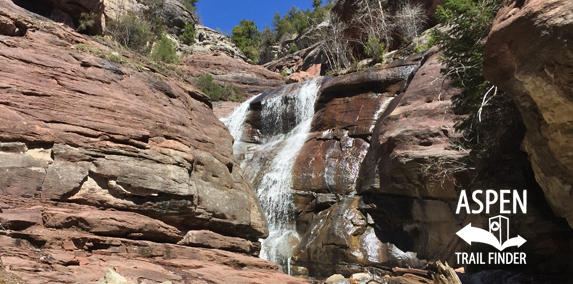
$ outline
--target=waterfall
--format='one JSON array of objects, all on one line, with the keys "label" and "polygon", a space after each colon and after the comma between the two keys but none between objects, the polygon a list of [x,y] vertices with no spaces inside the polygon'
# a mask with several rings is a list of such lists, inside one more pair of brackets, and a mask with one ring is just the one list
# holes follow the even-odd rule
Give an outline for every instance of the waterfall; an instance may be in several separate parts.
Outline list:
[{"label": "waterfall", "polygon": [[249,99],[236,108],[231,115],[227,118],[221,119],[222,122],[226,125],[229,130],[230,134],[232,135],[235,140],[233,147],[234,152],[236,152],[238,148],[242,143],[241,138],[243,132],[244,124],[245,119],[248,113],[250,104],[257,96],[253,96],[253,97]]},{"label": "waterfall", "polygon": [[[277,90],[261,99],[261,129],[265,139],[263,145],[253,145],[248,151],[252,153],[262,153],[259,155],[253,154],[245,159],[241,165],[257,163],[256,172],[251,175],[251,182],[255,188],[269,223],[269,237],[262,241],[262,247],[260,257],[278,264],[282,269],[288,271],[293,249],[298,243],[299,237],[296,231],[295,223],[292,178],[292,170],[298,153],[304,144],[309,133],[314,112],[314,105],[322,78],[294,85],[286,86]],[[225,121],[236,141],[240,140],[242,133],[236,125],[244,122],[251,101],[245,103],[235,111],[231,117]]]}]

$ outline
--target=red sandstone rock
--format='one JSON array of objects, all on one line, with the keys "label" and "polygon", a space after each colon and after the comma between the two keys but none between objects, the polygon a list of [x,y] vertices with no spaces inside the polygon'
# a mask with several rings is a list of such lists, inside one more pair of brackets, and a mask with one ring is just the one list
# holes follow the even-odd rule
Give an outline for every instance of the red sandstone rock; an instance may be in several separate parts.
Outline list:
[{"label": "red sandstone rock", "polygon": [[[361,183],[360,192],[376,192],[383,191],[389,193],[409,196],[426,197],[446,199],[456,199],[457,194],[454,190],[455,176],[440,176],[438,172],[439,167],[455,166],[467,153],[458,150],[453,148],[451,141],[460,136],[453,128],[455,115],[451,109],[451,96],[457,91],[446,84],[442,84],[440,71],[441,65],[437,60],[437,55],[433,55],[417,72],[405,93],[396,99],[386,113],[386,117],[378,123],[372,141],[373,147],[366,159],[366,164],[363,168],[364,178]],[[377,156],[377,166],[371,163],[370,158]],[[423,165],[427,165],[428,169],[424,172]]]},{"label": "red sandstone rock", "polygon": [[[3,195],[2,200],[13,210],[32,210],[41,204],[46,210],[46,214],[51,216],[46,223],[50,224],[59,219],[65,228],[54,229],[36,225],[19,232],[0,230],[0,281],[21,277],[25,282],[6,282],[11,283],[41,284],[48,283],[93,283],[102,278],[107,268],[112,268],[130,281],[153,283],[168,281],[178,284],[197,283],[256,283],[307,283],[306,281],[288,276],[279,270],[276,264],[247,255],[214,249],[191,247],[180,245],[97,235],[81,229],[82,225],[96,227],[85,221],[98,222],[89,218],[106,217],[100,222],[106,226],[115,225],[118,229],[131,219],[138,221],[141,217],[117,211],[98,211],[95,207],[70,203],[61,203],[33,198],[25,198]],[[65,215],[76,216],[88,212],[99,215],[89,216],[83,215],[75,227],[62,223],[70,218],[60,218]],[[209,232],[208,237],[216,236],[215,242],[229,238]],[[101,216],[109,212],[115,215]],[[3,271],[2,261],[7,271]],[[124,224],[117,227],[118,222]],[[236,242],[240,238],[232,238]]]},{"label": "red sandstone rock", "polygon": [[175,243],[183,238],[182,233],[174,227],[166,224],[158,220],[135,213],[114,211],[96,211],[98,210],[76,212],[66,209],[46,209],[42,214],[44,226],[48,228],[63,229],[74,228],[86,231],[96,235],[152,240],[154,241]]},{"label": "red sandstone rock", "polygon": [[496,17],[486,44],[484,63],[484,76],[511,97],[522,115],[527,131],[523,144],[535,173],[535,178],[543,190],[546,198],[556,215],[567,219],[569,226],[573,227],[573,199],[572,195],[573,173],[573,95],[572,73],[573,49],[571,43],[573,39],[573,2],[566,0],[544,0],[520,1],[504,1]]},{"label": "red sandstone rock", "polygon": [[177,243],[181,245],[194,246],[209,248],[219,249],[236,252],[246,253],[248,254],[257,252],[260,250],[260,246],[256,245],[250,241],[239,238],[232,237],[228,237],[209,231],[205,230],[193,231],[194,230],[187,232],[182,240]]},{"label": "red sandstone rock", "polygon": [[[128,211],[134,211],[183,230],[193,227],[206,228],[219,233],[256,240],[267,235],[266,224],[259,203],[237,164],[232,152],[232,138],[223,124],[213,115],[210,100],[197,89],[179,77],[135,69],[129,65],[122,65],[78,51],[78,43],[109,52],[108,48],[59,24],[30,20],[28,12],[6,0],[0,0],[0,15],[25,32],[25,36],[15,36],[2,30],[0,37],[0,141],[0,191],[6,194],[69,201]],[[125,55],[137,61],[137,56],[125,51]]]},{"label": "red sandstone rock", "polygon": [[[399,228],[412,222],[417,224],[416,232],[412,233],[406,230],[400,239],[410,239],[412,244],[408,249],[417,252],[420,258],[437,257],[452,257],[457,245],[451,243],[455,236],[450,233],[459,230],[460,217],[455,215],[449,205],[457,200],[456,186],[462,185],[456,180],[463,174],[464,168],[461,160],[469,154],[453,147],[451,141],[460,136],[453,129],[455,116],[451,108],[451,96],[457,91],[437,78],[442,78],[440,73],[441,65],[437,60],[438,55],[434,54],[429,57],[416,73],[405,92],[395,99],[377,123],[373,133],[370,149],[361,168],[358,190],[359,194],[372,195],[363,201],[368,204],[376,204],[375,208],[364,210],[370,214],[376,222],[385,222],[384,226]],[[407,217],[393,214],[403,211],[412,212],[411,220]],[[389,234],[389,230],[382,233]]]},{"label": "red sandstone rock", "polygon": [[325,79],[320,90],[315,107],[315,113],[311,127],[312,132],[297,158],[293,170],[293,185],[296,190],[326,193],[349,194],[356,191],[356,185],[362,162],[370,146],[369,141],[377,120],[382,116],[389,101],[402,92],[407,83],[408,76],[417,69],[418,62],[401,66],[391,66],[387,68],[372,69],[347,75]]},{"label": "red sandstone rock", "polygon": [[198,77],[205,74],[211,74],[216,82],[220,84],[230,84],[243,90],[249,96],[257,95],[284,85],[286,79],[282,76],[266,69],[260,66],[254,65],[247,63],[242,60],[230,57],[225,54],[212,54],[204,52],[197,52],[184,58],[181,63],[182,70],[189,76],[194,77]]},{"label": "red sandstone rock", "polygon": [[287,79],[287,83],[293,83],[307,81],[320,77],[321,73],[321,64],[315,64],[306,70],[298,72],[292,75]]},{"label": "red sandstone rock", "polygon": [[4,209],[0,215],[0,223],[4,228],[12,230],[22,230],[34,225],[42,224],[41,212],[38,210],[16,210]]}]

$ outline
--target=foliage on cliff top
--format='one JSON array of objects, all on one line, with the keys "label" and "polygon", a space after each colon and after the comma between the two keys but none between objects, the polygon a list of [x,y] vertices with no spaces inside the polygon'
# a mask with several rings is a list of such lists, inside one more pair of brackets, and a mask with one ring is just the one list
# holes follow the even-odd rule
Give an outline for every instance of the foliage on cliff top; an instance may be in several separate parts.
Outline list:
[{"label": "foliage on cliff top", "polygon": [[461,142],[470,148],[484,148],[486,143],[496,143],[511,124],[515,118],[516,108],[510,98],[485,79],[482,74],[484,57],[485,41],[502,0],[444,0],[442,6],[438,6],[436,15],[440,23],[448,29],[441,30],[436,28],[432,32],[432,41],[439,46],[443,52],[440,60],[446,65],[441,71],[452,83],[454,87],[461,88],[461,92],[453,97],[453,108],[456,113],[465,115],[465,118],[458,120],[455,126],[457,130],[463,132],[465,140]]},{"label": "foliage on cliff top", "polygon": [[235,26],[232,31],[232,39],[240,50],[250,59],[256,62],[259,56],[258,47],[261,41],[261,33],[258,29],[254,22],[254,21],[244,19],[240,21],[239,25]]},{"label": "foliage on cliff top", "polygon": [[313,10],[308,9],[302,10],[294,6],[286,13],[281,17],[281,13],[276,12],[273,18],[273,28],[275,39],[274,37],[275,42],[281,40],[283,36],[296,34],[301,35],[314,26],[318,25],[325,20],[329,10],[334,6],[333,1],[329,1],[327,5],[321,6],[322,2],[321,0],[313,0]]},{"label": "foliage on cliff top", "polygon": [[179,36],[179,40],[184,44],[191,45],[195,43],[195,38],[196,32],[194,27],[193,24],[189,23],[190,24],[186,24],[183,33]]},{"label": "foliage on cliff top", "polygon": [[200,1],[198,0],[180,0],[183,5],[190,11],[193,13],[195,12],[196,7],[196,3]]},{"label": "foliage on cliff top", "polygon": [[205,74],[195,79],[195,86],[199,88],[204,93],[213,101],[217,101],[222,100],[228,101],[241,102],[245,100],[246,96],[243,90],[237,87],[227,84],[223,84],[223,86],[218,85],[210,74]]}]

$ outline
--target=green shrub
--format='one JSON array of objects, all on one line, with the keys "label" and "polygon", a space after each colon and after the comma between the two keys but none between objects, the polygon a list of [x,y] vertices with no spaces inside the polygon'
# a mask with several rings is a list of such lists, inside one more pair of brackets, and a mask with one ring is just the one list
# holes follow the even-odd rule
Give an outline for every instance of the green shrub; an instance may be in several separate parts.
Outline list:
[{"label": "green shrub", "polygon": [[132,12],[128,12],[128,13],[115,21],[110,21],[108,28],[110,35],[118,42],[122,45],[130,49],[139,53],[146,54],[149,52],[148,43],[152,41],[156,37],[152,31],[151,25],[148,21],[144,20],[137,16]]},{"label": "green shrub", "polygon": [[95,15],[92,11],[92,13],[81,13],[80,16],[79,20],[79,24],[76,30],[79,32],[88,32],[88,29],[92,27],[95,23],[94,17],[95,19]]},{"label": "green shrub", "polygon": [[281,71],[280,74],[281,75],[284,77],[288,77],[289,76],[285,71]]},{"label": "green shrub", "polygon": [[176,53],[176,44],[164,35],[160,39],[157,43],[156,41],[152,54],[153,59],[167,63],[178,63],[179,58]]},{"label": "green shrub", "polygon": [[371,36],[366,44],[364,52],[365,52],[365,54],[372,58],[376,61],[381,63],[386,52],[385,48],[385,44],[379,41],[381,40],[375,36]]},{"label": "green shrub", "polygon": [[233,86],[229,84],[224,84],[222,87],[213,81],[213,77],[209,74],[206,74],[199,77],[195,80],[195,85],[213,101],[223,100],[239,102],[245,101],[246,95],[242,89]]},{"label": "green shrub", "polygon": [[191,45],[195,43],[195,37],[196,33],[193,24],[188,23],[190,24],[186,24],[183,34],[182,33],[179,37],[179,40],[183,43],[187,45]]},{"label": "green shrub", "polygon": [[291,44],[290,49],[289,47],[288,53],[291,54],[295,53],[299,51],[298,47],[294,44]]},{"label": "green shrub", "polygon": [[416,53],[419,53],[425,51],[429,49],[436,44],[434,42],[433,40],[429,40],[424,44],[420,44],[415,46],[413,51]]}]

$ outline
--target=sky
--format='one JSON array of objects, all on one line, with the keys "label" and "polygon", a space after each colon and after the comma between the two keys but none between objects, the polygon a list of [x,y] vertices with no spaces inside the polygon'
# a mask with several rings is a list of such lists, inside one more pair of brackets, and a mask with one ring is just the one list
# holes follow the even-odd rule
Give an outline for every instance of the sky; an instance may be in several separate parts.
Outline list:
[{"label": "sky", "polygon": [[282,16],[291,8],[295,6],[301,9],[308,9],[312,7],[312,0],[200,0],[196,5],[203,25],[213,29],[219,29],[226,33],[231,34],[232,28],[239,24],[240,20],[245,19],[250,20],[254,20],[259,30],[263,30],[267,25],[272,28],[273,16],[277,10]]}]

